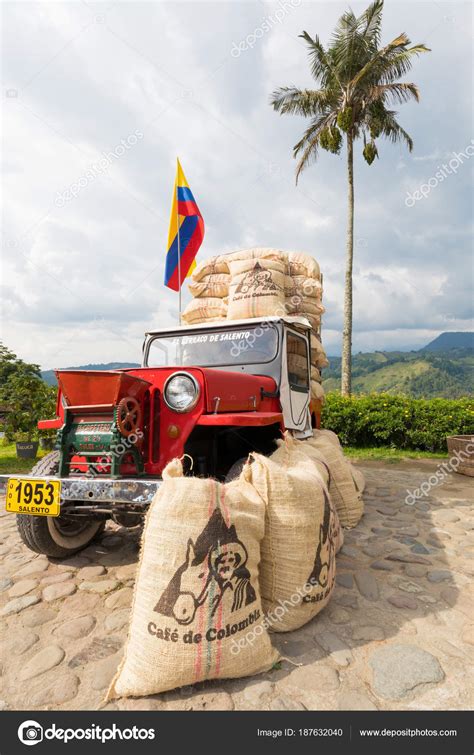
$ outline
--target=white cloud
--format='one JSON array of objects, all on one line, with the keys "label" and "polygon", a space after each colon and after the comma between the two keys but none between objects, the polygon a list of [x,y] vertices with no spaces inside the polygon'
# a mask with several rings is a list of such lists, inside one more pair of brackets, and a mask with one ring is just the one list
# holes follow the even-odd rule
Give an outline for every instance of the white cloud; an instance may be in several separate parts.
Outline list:
[{"label": "white cloud", "polygon": [[[3,337],[10,348],[45,367],[114,360],[139,361],[143,331],[177,321],[177,295],[162,287],[168,218],[176,154],[179,154],[207,224],[202,256],[258,244],[309,250],[318,258],[325,276],[326,342],[334,352],[339,347],[342,313],[347,188],[344,159],[324,153],[295,188],[292,149],[305,124],[301,119],[277,116],[268,105],[270,91],[283,84],[311,85],[305,46],[298,36],[304,28],[326,41],[343,6],[336,3],[302,3],[236,59],[231,55],[232,45],[253,32],[278,3],[57,3],[4,5],[4,88],[17,91],[17,97],[4,97],[3,191],[5,199],[3,261]],[[470,102],[466,94],[469,77],[469,10],[466,4],[451,3],[448,15],[436,2],[386,3],[384,39],[406,29],[414,41],[424,40],[434,51],[417,62],[412,75],[422,91],[422,104],[401,107],[401,121],[415,139],[414,155],[387,143],[380,144],[380,158],[370,168],[362,161],[358,144],[356,164],[356,228],[354,345],[356,349],[421,345],[443,329],[469,329],[472,272],[470,258],[470,166],[466,166],[411,209],[404,205],[406,193],[421,183],[438,161],[469,143]],[[60,193],[137,128],[144,137],[61,208],[54,203]]]}]

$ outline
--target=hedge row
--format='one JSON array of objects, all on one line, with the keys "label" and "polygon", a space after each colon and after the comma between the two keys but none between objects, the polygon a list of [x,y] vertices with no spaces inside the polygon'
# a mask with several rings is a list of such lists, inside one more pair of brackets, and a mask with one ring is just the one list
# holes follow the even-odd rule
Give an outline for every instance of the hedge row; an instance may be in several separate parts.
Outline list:
[{"label": "hedge row", "polygon": [[337,433],[343,445],[359,447],[369,447],[390,446],[400,449],[408,449],[447,452],[446,438],[449,435],[474,435],[474,400],[470,398],[452,399],[437,398],[433,399],[421,399],[385,394],[374,394],[343,397],[337,393],[329,393],[326,397],[322,418],[322,426]]}]

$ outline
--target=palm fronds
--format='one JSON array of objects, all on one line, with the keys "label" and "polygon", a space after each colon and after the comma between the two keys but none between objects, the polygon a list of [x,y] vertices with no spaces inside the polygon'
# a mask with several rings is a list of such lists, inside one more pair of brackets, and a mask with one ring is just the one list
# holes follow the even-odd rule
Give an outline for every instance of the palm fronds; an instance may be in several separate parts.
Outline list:
[{"label": "palm fronds", "polygon": [[389,139],[393,144],[403,140],[411,153],[413,149],[413,141],[407,132],[399,124],[396,119],[396,111],[387,111],[383,124],[382,130],[382,134]]},{"label": "palm fronds", "polygon": [[305,31],[299,36],[306,41],[310,49],[309,55],[310,61],[310,68],[313,78],[324,87],[333,86],[335,81],[340,84],[337,74],[336,68],[329,54],[324,48],[317,35],[312,39],[308,32]]},{"label": "palm fronds", "polygon": [[[375,0],[357,17],[352,10],[346,11],[340,18],[334,30],[329,45],[325,48],[317,34],[313,38],[306,30],[300,35],[307,45],[311,73],[318,85],[317,89],[300,89],[294,85],[280,88],[272,93],[270,101],[276,112],[310,118],[311,122],[294,149],[294,157],[298,159],[296,174],[297,181],[302,171],[317,159],[320,148],[338,153],[342,133],[349,142],[364,136],[364,155],[369,165],[377,154],[376,138],[384,137],[393,142],[403,141],[411,151],[414,143],[397,121],[397,113],[389,108],[412,100],[419,101],[419,90],[415,83],[400,81],[411,69],[416,58],[429,50],[424,44],[412,44],[407,34],[402,33],[381,47],[381,33],[384,0]],[[366,135],[370,135],[370,142],[366,141]]]},{"label": "palm fronds", "polygon": [[429,48],[422,44],[415,45],[409,49],[407,46],[411,42],[406,35],[400,35],[383,48],[377,51],[360,69],[354,77],[350,84],[351,89],[371,83],[379,82],[384,83],[390,83],[399,77],[403,76],[411,70],[414,61],[413,59],[424,52],[428,52]]},{"label": "palm fronds", "polygon": [[276,111],[282,114],[295,114],[310,117],[322,112],[329,106],[334,105],[333,95],[332,91],[327,89],[315,90],[301,90],[294,86],[289,87],[283,87],[273,92],[271,96],[270,101]]},{"label": "palm fronds", "polygon": [[383,5],[384,5],[383,0],[375,0],[360,17],[360,21],[362,26],[362,37],[367,40],[367,44],[373,44],[376,50],[380,43]]},{"label": "palm fronds", "polygon": [[419,102],[419,91],[417,86],[413,83],[409,83],[395,82],[397,83],[382,84],[374,85],[366,96],[367,102],[373,102],[380,99],[385,102],[390,100],[395,103],[402,104],[412,99]]}]

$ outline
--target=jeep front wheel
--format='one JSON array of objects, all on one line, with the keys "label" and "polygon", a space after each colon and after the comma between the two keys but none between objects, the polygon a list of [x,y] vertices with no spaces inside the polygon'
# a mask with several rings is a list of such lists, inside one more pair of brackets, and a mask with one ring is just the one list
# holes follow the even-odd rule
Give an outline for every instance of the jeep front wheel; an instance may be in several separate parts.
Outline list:
[{"label": "jeep front wheel", "polygon": [[[17,526],[21,539],[30,550],[50,557],[61,558],[69,556],[86,547],[96,535],[97,535],[105,528],[105,522],[69,517],[62,515],[58,517],[43,517],[17,514]],[[59,462],[59,453],[55,451],[46,456],[34,466],[31,472],[31,476],[47,476],[57,474]]]},{"label": "jeep front wheel", "polygon": [[239,478],[245,465],[248,461],[248,457],[243,457],[234,462],[226,474],[225,479],[225,483],[231,482]]}]

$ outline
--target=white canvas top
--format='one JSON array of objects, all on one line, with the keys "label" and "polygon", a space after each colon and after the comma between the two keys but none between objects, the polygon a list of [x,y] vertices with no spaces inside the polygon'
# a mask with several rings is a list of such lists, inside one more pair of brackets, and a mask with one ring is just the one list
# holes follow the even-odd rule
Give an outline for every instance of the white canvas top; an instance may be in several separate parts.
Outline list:
[{"label": "white canvas top", "polygon": [[189,331],[207,329],[213,329],[226,326],[231,327],[235,326],[256,325],[260,323],[273,322],[284,322],[291,325],[298,325],[308,330],[311,329],[311,324],[306,318],[298,316],[268,316],[260,318],[250,318],[235,320],[222,320],[222,322],[201,323],[196,325],[178,325],[171,327],[146,332],[144,336],[149,336],[174,332],[178,330]]}]

